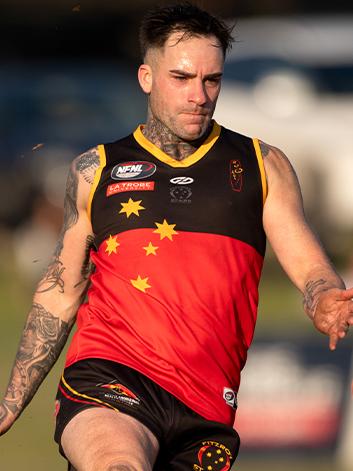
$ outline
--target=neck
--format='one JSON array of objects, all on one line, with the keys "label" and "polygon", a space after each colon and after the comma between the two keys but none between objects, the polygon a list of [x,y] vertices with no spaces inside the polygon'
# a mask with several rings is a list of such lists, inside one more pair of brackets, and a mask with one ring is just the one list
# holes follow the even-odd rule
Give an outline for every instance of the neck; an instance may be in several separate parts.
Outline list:
[{"label": "neck", "polygon": [[176,135],[160,121],[154,117],[150,112],[146,124],[142,130],[143,135],[150,141],[168,155],[176,160],[180,161],[186,158],[197,150],[207,137],[212,129],[212,124],[210,124],[209,128],[203,136],[197,140],[189,141],[182,140],[181,138]]}]

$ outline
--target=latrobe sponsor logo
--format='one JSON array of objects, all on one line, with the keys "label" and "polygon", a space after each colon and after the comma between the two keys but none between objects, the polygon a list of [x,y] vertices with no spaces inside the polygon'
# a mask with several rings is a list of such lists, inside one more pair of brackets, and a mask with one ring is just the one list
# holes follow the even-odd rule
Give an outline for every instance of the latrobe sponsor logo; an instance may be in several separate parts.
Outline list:
[{"label": "latrobe sponsor logo", "polygon": [[112,169],[111,174],[111,178],[115,180],[131,180],[144,179],[149,177],[155,173],[156,169],[156,165],[150,162],[144,161],[131,161],[129,162],[124,162],[117,165]]},{"label": "latrobe sponsor logo", "polygon": [[132,191],[154,191],[155,187],[155,182],[153,181],[141,182],[143,181],[135,181],[131,182],[121,182],[112,184],[107,187],[106,194],[107,197],[123,192]]}]

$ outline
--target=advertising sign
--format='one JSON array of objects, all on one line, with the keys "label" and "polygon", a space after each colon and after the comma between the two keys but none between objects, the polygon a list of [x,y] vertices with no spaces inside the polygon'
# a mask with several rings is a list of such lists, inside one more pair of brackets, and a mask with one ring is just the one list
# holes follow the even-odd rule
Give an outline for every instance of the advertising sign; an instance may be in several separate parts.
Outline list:
[{"label": "advertising sign", "polygon": [[248,361],[243,373],[238,399],[239,406],[234,426],[240,435],[243,449],[274,451],[281,449],[324,450],[332,449],[336,446],[343,422],[343,412],[350,395],[350,365],[352,353],[352,346],[341,343],[335,352],[330,351],[326,343],[317,344],[310,339],[306,342],[290,341],[260,341],[256,342],[250,350]]}]

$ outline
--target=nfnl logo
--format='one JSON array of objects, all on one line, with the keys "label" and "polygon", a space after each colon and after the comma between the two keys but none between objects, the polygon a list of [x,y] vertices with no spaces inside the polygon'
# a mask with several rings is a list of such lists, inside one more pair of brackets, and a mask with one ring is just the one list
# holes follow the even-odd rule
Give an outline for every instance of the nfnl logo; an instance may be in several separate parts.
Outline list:
[{"label": "nfnl logo", "polygon": [[111,178],[115,180],[133,180],[147,178],[156,172],[156,165],[152,163],[143,161],[132,161],[130,162],[126,162],[116,165],[112,170],[111,174]]}]

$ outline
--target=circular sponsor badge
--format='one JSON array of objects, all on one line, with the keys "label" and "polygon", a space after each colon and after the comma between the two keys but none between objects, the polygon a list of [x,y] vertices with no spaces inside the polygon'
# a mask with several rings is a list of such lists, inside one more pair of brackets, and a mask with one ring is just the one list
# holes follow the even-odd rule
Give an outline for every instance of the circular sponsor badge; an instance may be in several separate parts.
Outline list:
[{"label": "circular sponsor badge", "polygon": [[124,162],[116,165],[112,170],[111,174],[111,178],[115,180],[133,180],[144,179],[149,177],[155,173],[156,169],[156,165],[150,162],[144,161],[131,161],[129,162]]}]

